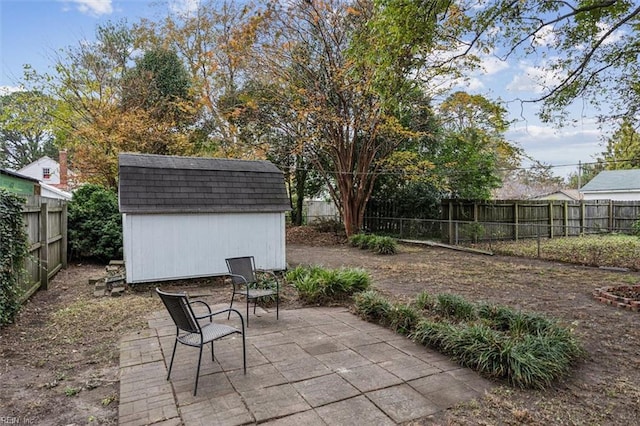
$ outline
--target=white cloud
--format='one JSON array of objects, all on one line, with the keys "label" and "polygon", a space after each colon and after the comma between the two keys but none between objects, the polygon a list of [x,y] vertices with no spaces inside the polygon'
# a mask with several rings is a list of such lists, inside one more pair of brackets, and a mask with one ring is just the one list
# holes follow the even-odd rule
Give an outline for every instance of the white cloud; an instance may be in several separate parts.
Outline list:
[{"label": "white cloud", "polygon": [[480,58],[481,61],[480,66],[483,70],[485,75],[491,75],[496,74],[501,71],[508,69],[510,66],[507,62],[496,57],[492,55],[487,55]]},{"label": "white cloud", "polygon": [[113,9],[112,0],[65,0],[66,2],[70,2],[76,6],[77,10],[84,14],[94,16],[107,15],[112,13]]},{"label": "white cloud", "polygon": [[602,151],[601,140],[602,133],[595,121],[585,119],[583,124],[575,127],[556,128],[540,124],[520,125],[512,128],[506,134],[507,139],[515,142],[524,149],[526,153],[535,159],[551,165],[576,165],[578,161],[591,162]]},{"label": "white cloud", "polygon": [[196,12],[200,4],[200,0],[170,0],[169,5],[169,10],[173,13],[180,15],[191,15]]},{"label": "white cloud", "polygon": [[3,96],[8,95],[15,92],[22,91],[25,89],[23,87],[11,86],[0,86],[0,96]]},{"label": "white cloud", "polygon": [[545,68],[545,64],[541,64],[540,66],[534,66],[524,63],[520,63],[519,68],[522,72],[519,74],[514,75],[512,81],[506,86],[507,90],[515,92],[531,92],[539,94],[544,92],[550,88],[557,86],[560,82],[560,77],[553,71]]},{"label": "white cloud", "polygon": [[553,25],[547,25],[543,27],[542,26],[541,30],[536,33],[533,40],[533,45],[538,46],[550,47],[555,45],[557,43],[557,39],[556,35],[553,30]]}]

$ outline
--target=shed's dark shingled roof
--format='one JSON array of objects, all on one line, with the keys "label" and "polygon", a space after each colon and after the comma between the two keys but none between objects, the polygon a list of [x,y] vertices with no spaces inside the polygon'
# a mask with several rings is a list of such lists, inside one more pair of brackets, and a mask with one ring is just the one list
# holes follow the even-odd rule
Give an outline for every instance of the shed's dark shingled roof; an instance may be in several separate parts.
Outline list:
[{"label": "shed's dark shingled roof", "polygon": [[256,161],[168,156],[141,154],[119,154],[119,193],[120,213],[198,213],[259,212],[280,212],[290,210],[289,200],[285,188],[283,174],[276,166],[267,161]]}]

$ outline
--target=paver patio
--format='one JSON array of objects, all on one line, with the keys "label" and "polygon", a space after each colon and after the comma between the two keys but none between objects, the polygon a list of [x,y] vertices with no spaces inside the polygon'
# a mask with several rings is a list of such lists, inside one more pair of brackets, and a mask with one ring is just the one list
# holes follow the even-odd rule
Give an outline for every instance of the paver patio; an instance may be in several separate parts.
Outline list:
[{"label": "paver patio", "polygon": [[[472,371],[460,367],[441,354],[417,344],[383,327],[363,321],[343,308],[307,308],[280,312],[280,320],[275,320],[275,313],[262,311],[252,318],[246,334],[247,352],[247,375],[242,374],[241,342],[239,336],[215,342],[215,362],[210,359],[208,348],[204,351],[197,397],[193,396],[198,350],[179,344],[170,382],[166,377],[175,335],[175,327],[166,311],[154,312],[149,319],[149,329],[123,337],[120,344],[120,392],[119,425],[237,425],[261,423],[272,425],[392,425],[429,416],[463,402],[480,396],[494,385]],[[212,307],[224,309],[226,304]]]}]

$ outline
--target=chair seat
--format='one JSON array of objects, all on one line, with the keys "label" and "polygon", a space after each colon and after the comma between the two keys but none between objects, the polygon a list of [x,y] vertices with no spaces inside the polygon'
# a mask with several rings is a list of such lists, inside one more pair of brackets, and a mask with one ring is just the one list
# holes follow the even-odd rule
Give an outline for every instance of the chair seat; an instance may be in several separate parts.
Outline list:
[{"label": "chair seat", "polygon": [[[203,340],[203,343],[207,343],[232,334],[237,333],[241,333],[239,330],[233,327],[221,324],[213,323],[209,323],[201,328]],[[200,335],[197,333],[188,333],[178,337],[178,340],[182,343],[191,346],[201,346]]]},{"label": "chair seat", "polygon": [[256,298],[268,296],[272,295],[276,295],[278,293],[274,290],[266,289],[249,289],[248,294],[250,299],[251,298]]}]

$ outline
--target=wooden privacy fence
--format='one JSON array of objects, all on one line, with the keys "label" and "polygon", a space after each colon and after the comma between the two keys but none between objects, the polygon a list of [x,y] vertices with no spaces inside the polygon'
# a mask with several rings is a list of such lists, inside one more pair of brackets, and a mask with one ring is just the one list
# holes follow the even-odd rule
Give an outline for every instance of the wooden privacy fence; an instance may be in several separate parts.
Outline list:
[{"label": "wooden privacy fence", "polygon": [[37,196],[28,196],[23,211],[23,217],[28,237],[29,255],[25,263],[25,268],[28,274],[22,285],[22,293],[21,302],[25,301],[38,289],[47,289],[49,280],[62,268],[67,266],[67,201],[53,199]]},{"label": "wooden privacy fence", "polygon": [[402,238],[437,239],[453,244],[463,241],[496,240],[515,240],[527,238],[549,238],[609,232],[632,233],[633,225],[640,217],[640,201],[585,200],[581,201],[535,200],[503,200],[475,201],[443,200],[441,207],[441,219],[424,218],[423,212],[412,212],[410,216],[398,214],[390,203],[369,204],[365,215],[364,226],[367,231],[398,236]]},{"label": "wooden privacy fence", "polygon": [[445,200],[442,204],[442,220],[447,222],[447,226],[443,228],[443,239],[452,240],[455,223],[464,222],[478,223],[491,228],[490,234],[493,239],[515,239],[526,238],[572,236],[605,232],[631,233],[635,222],[640,219],[640,201],[587,200],[579,201],[533,200],[507,200],[473,201]]}]

